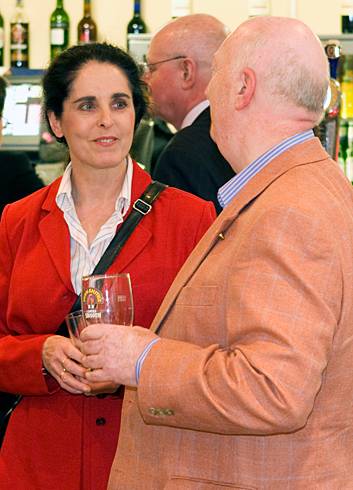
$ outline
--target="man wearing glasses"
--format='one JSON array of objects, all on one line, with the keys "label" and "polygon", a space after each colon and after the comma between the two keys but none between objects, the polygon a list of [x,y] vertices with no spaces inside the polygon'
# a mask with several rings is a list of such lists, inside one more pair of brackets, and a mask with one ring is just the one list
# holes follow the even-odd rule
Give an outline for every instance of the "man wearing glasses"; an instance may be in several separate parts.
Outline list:
[{"label": "man wearing glasses", "polygon": [[153,178],[170,185],[192,193],[204,199],[213,201],[218,212],[222,210],[217,199],[217,190],[234,175],[234,171],[220,153],[217,147],[210,137],[210,116],[209,105],[205,95],[205,90],[211,77],[213,55],[227,35],[227,28],[215,17],[204,14],[196,14],[182,17],[170,22],[155,35],[151,42],[145,65],[145,79],[152,95],[152,109],[154,114],[172,124],[178,131],[162,152],[152,173]]}]

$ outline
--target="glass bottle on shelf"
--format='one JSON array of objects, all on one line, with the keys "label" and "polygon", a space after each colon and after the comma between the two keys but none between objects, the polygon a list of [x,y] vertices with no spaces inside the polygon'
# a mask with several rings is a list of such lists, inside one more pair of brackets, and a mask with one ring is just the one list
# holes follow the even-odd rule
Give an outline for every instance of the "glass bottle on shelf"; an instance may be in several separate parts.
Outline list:
[{"label": "glass bottle on shelf", "polygon": [[133,16],[129,22],[127,26],[127,46],[128,52],[130,47],[129,44],[129,35],[132,34],[143,34],[147,32],[147,28],[145,23],[141,15],[141,0],[134,0],[134,7]]},{"label": "glass bottle on shelf", "polygon": [[352,128],[353,120],[353,55],[344,55],[341,72],[341,82],[342,100],[341,104],[340,143],[340,155],[343,161],[344,158],[344,170],[347,177],[352,181],[353,167],[353,126]]},{"label": "glass bottle on shelf", "polygon": [[64,9],[64,4],[63,0],[57,0],[55,9],[52,13],[50,19],[50,56],[52,60],[59,54],[68,47],[69,43],[69,17],[67,13]]},{"label": "glass bottle on shelf", "polygon": [[91,0],[84,0],[84,13],[83,17],[78,24],[77,31],[77,36],[78,44],[85,44],[92,43],[97,41],[97,27],[95,22],[92,17],[91,12]]},{"label": "glass bottle on shelf", "polygon": [[0,66],[4,66],[4,21],[3,17],[0,11]]},{"label": "glass bottle on shelf", "polygon": [[342,72],[341,87],[342,95],[341,114],[341,118],[345,120],[353,119],[353,55],[348,54],[343,56]]},{"label": "glass bottle on shelf", "polygon": [[315,133],[318,135],[323,146],[331,157],[333,159],[338,160],[339,146],[340,113],[341,103],[341,92],[340,85],[337,79],[337,70],[340,57],[341,47],[339,41],[335,40],[328,40],[325,46],[325,51],[328,58],[330,70],[330,79],[329,88],[325,105],[325,114],[323,119],[315,129]]},{"label": "glass bottle on shelf", "polygon": [[10,61],[11,67],[24,68],[29,68],[29,24],[24,9],[23,0],[16,0],[16,8],[10,24]]},{"label": "glass bottle on shelf", "polygon": [[353,33],[353,0],[344,0],[341,6],[341,29],[342,33]]},{"label": "glass bottle on shelf", "polygon": [[130,34],[137,34],[146,33],[147,30],[146,25],[144,21],[141,16],[141,0],[134,0],[134,9],[133,16],[129,22],[127,28],[127,33]]}]

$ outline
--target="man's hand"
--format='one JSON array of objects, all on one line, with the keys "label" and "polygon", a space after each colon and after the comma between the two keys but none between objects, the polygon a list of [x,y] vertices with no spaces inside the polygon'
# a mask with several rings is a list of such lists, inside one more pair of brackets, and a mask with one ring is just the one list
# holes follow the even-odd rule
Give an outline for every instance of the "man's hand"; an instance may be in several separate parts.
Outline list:
[{"label": "man's hand", "polygon": [[82,362],[83,366],[90,370],[85,373],[85,378],[90,382],[105,382],[109,381],[117,385],[121,384],[134,387],[136,383],[135,369],[137,360],[145,348],[157,335],[147,329],[136,326],[132,328],[120,325],[100,324],[87,326],[82,332],[80,336],[82,343],[81,348],[84,355]]},{"label": "man's hand", "polygon": [[82,378],[82,382],[86,383],[89,387],[90,388],[90,392],[85,395],[90,396],[95,396],[99,394],[115,394],[120,385],[118,385],[110,381],[102,382],[89,382],[86,378]]}]

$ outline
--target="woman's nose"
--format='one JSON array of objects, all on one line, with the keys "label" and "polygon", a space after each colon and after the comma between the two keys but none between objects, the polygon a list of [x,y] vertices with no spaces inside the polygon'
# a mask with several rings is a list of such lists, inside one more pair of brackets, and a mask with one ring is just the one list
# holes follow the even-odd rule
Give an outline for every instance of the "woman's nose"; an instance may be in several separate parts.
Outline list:
[{"label": "woman's nose", "polygon": [[103,108],[99,111],[98,120],[98,125],[102,127],[109,127],[113,124],[113,120],[110,108]]}]

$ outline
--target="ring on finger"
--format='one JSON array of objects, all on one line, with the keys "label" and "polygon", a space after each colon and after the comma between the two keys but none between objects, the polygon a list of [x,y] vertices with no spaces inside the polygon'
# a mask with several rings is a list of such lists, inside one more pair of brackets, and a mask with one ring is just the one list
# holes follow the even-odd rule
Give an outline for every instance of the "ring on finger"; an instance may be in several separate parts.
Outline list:
[{"label": "ring on finger", "polygon": [[61,364],[64,370],[67,370],[65,368],[65,364],[66,358],[64,358],[61,362]]},{"label": "ring on finger", "polygon": [[64,367],[60,374],[60,377],[63,382],[63,377],[66,371],[67,371]]}]

